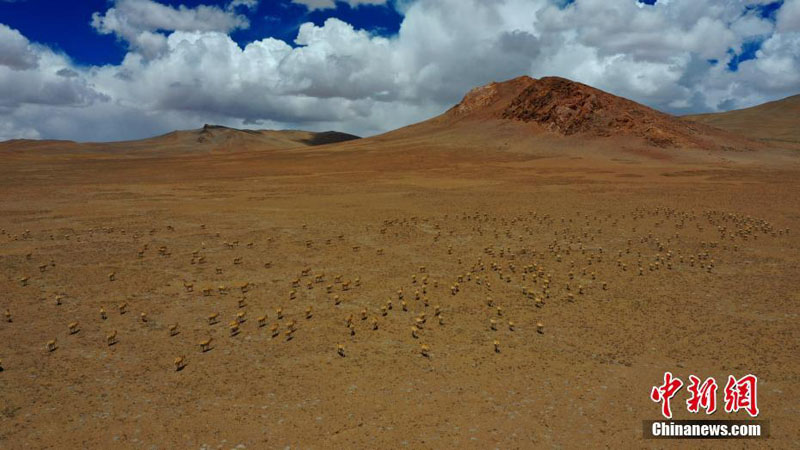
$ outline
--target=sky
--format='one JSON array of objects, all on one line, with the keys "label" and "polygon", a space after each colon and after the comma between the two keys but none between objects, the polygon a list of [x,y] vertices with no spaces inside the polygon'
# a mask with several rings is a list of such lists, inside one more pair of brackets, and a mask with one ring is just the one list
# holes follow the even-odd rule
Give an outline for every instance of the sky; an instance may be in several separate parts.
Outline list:
[{"label": "sky", "polygon": [[800,93],[800,0],[241,0],[80,0],[0,0],[0,140],[22,138],[106,141],[143,138],[179,129],[195,129],[208,122],[240,128],[334,130],[368,137],[443,113],[473,87],[522,75],[567,77],[673,114],[721,111],[746,107]]}]

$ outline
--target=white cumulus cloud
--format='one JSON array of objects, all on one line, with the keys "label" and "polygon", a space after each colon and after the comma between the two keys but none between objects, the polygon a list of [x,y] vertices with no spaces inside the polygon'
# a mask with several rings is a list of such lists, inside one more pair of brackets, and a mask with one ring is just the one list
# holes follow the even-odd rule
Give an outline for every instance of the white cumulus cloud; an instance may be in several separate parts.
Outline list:
[{"label": "white cumulus cloud", "polygon": [[113,34],[126,41],[135,49],[150,57],[157,55],[164,50],[166,39],[159,31],[212,31],[229,32],[235,29],[249,27],[249,21],[245,16],[236,14],[234,10],[236,6],[254,7],[256,2],[249,0],[234,0],[227,9],[211,6],[202,5],[192,8],[181,5],[176,8],[150,0],[116,0],[113,6],[104,13],[94,12],[91,24],[101,34]]},{"label": "white cumulus cloud", "polygon": [[778,12],[777,17],[777,26],[779,31],[784,32],[800,32],[800,0],[786,0]]},{"label": "white cumulus cloud", "polygon": [[387,0],[292,0],[292,3],[303,5],[313,12],[315,10],[332,9],[336,7],[336,2],[346,3],[353,7],[357,7],[361,5],[383,5],[387,3]]},{"label": "white cumulus cloud", "polygon": [[[386,37],[356,27],[333,17],[321,25],[302,23],[292,43],[266,36],[241,47],[229,36],[232,31],[249,26],[245,13],[254,11],[256,1],[236,0],[224,6],[170,7],[151,0],[117,0],[105,11],[94,15],[93,25],[100,33],[113,33],[129,45],[122,63],[87,67],[72,63],[69,57],[28,40],[16,30],[0,26],[0,139],[24,136],[86,140],[132,139],[213,122],[237,127],[328,129],[371,135],[431,117],[446,110],[473,86],[526,74],[536,77],[555,75],[574,79],[675,114],[749,106],[800,92],[800,41],[798,0],[787,0],[771,19],[762,17],[753,5],[762,2],[739,0],[660,1],[651,7],[634,1],[579,0],[562,8],[550,0],[404,0],[391,3],[403,16],[398,34]],[[728,61],[748,43],[761,42],[754,59],[740,62],[736,71],[728,69]],[[320,8],[334,1],[302,2],[311,8]],[[351,5],[380,2],[352,1]]]},{"label": "white cumulus cloud", "polygon": [[21,33],[0,23],[0,66],[5,66],[12,69],[22,70],[35,68],[38,63],[38,57],[37,53],[28,40]]}]

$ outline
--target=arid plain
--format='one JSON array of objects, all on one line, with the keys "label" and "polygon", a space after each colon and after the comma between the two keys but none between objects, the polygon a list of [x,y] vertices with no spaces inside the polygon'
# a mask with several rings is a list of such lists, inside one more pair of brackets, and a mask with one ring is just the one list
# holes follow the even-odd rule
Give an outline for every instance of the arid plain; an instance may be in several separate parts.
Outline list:
[{"label": "arid plain", "polygon": [[[701,441],[707,448],[797,448],[800,444],[800,326],[800,142],[789,127],[774,141],[668,116],[567,80],[522,78],[474,90],[458,105],[438,118],[376,137],[321,145],[347,136],[246,132],[212,126],[135,143],[94,144],[12,141],[0,144],[0,311],[9,311],[0,324],[0,448],[527,448],[540,447],[679,448],[686,442],[642,440],[642,420],[660,418],[660,408],[648,395],[667,370],[682,378],[758,375],[759,419],[770,420],[771,438],[757,441]],[[672,401],[675,418],[688,419],[685,387]],[[711,418],[749,418],[745,413],[716,412]]]}]

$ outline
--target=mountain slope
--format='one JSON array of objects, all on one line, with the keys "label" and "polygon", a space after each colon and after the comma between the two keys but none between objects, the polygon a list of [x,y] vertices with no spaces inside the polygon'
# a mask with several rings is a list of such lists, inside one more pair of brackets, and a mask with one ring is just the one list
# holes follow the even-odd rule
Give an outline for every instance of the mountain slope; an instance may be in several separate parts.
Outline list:
[{"label": "mountain slope", "polygon": [[684,119],[713,126],[730,132],[740,134],[756,140],[800,144],[800,95],[795,95],[787,98],[748,108],[720,113],[685,116]]},{"label": "mountain slope", "polygon": [[207,125],[200,129],[174,132],[138,141],[81,144],[62,141],[10,141],[0,144],[0,150],[23,151],[35,150],[42,155],[72,150],[102,155],[148,156],[182,154],[259,152],[289,149],[299,150],[326,143],[325,152],[361,152],[363,157],[387,159],[393,157],[415,161],[434,158],[442,164],[455,164],[469,152],[482,158],[508,158],[510,153],[541,157],[594,157],[609,160],[634,156],[647,159],[699,159],[730,160],[734,155],[764,149],[768,145],[745,136],[684,118],[678,118],[584,84],[557,77],[534,78],[523,76],[502,82],[494,82],[471,90],[454,106],[439,116],[380,135],[364,139],[338,132],[315,133],[303,131],[240,130],[219,126]]},{"label": "mountain slope", "polygon": [[687,149],[716,150],[753,150],[763,146],[757,142],[710,126],[681,119],[584,84],[557,77],[534,78],[523,76],[503,82],[495,82],[473,89],[466,94],[461,101],[440,116],[366,140],[363,145],[375,139],[388,144],[399,138],[422,146],[425,139],[444,142],[528,150],[540,148],[549,154],[580,148],[583,155],[588,156],[600,147],[613,150],[632,149],[663,155],[653,150]]},{"label": "mountain slope", "polygon": [[717,147],[718,133],[701,126],[692,124],[624,98],[616,96],[584,84],[557,77],[548,77],[537,79],[522,77],[503,83],[493,83],[470,91],[459,104],[446,113],[454,117],[464,116],[475,118],[500,118],[508,120],[537,124],[549,132],[566,136],[576,135],[588,137],[618,137],[629,136],[643,139],[649,145],[659,147],[694,147],[708,149]]}]

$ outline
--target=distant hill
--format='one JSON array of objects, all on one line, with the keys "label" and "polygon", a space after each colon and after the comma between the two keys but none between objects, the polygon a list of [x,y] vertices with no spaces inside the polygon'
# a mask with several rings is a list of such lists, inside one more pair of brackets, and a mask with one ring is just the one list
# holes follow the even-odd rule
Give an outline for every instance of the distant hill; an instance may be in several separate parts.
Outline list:
[{"label": "distant hill", "polygon": [[616,96],[584,84],[558,77],[546,77],[537,80],[529,77],[521,77],[502,83],[494,83],[474,89],[467,94],[462,101],[446,113],[454,117],[465,116],[475,118],[499,118],[527,123],[536,123],[548,131],[567,136],[576,135],[600,137],[633,136],[641,138],[651,145],[661,147],[686,146],[707,147],[713,145],[703,136],[701,131],[669,115],[624,98]]},{"label": "distant hill", "polygon": [[31,140],[23,139],[0,142],[0,150],[21,151],[59,152],[66,150],[108,153],[125,153],[148,154],[255,151],[288,149],[298,147],[317,146],[358,139],[358,136],[334,131],[316,132],[293,130],[252,130],[231,128],[223,126],[206,124],[201,129],[174,131],[163,135],[139,140],[102,143],[78,143],[71,141],[47,140]]},{"label": "distant hill", "polygon": [[[386,145],[394,145],[398,139],[409,145],[423,145],[424,140],[463,144],[465,148],[479,146],[511,149],[528,153],[538,148],[545,150],[542,154],[556,154],[568,152],[585,155],[599,155],[601,147],[606,155],[615,158],[622,151],[628,152],[632,149],[648,153],[648,149],[685,149],[750,151],[764,146],[748,138],[699,123],[684,120],[590,86],[559,77],[534,78],[523,76],[503,82],[494,82],[470,90],[461,101],[440,116],[366,140],[363,144],[377,140]],[[678,153],[669,151],[668,157],[676,157]],[[698,152],[679,152],[685,154]]]},{"label": "distant hill", "polygon": [[800,95],[795,95],[783,99],[748,108],[726,112],[685,116],[684,119],[713,126],[731,132],[743,135],[753,139],[776,143],[782,142],[800,145]]}]

